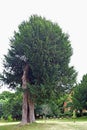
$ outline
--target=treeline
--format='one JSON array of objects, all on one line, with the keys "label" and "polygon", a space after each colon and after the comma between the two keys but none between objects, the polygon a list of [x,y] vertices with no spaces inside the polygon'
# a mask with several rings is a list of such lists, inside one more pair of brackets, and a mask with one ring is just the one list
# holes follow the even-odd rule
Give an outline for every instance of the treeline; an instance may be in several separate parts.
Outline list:
[{"label": "treeline", "polygon": [[[12,120],[21,120],[22,116],[22,92],[18,92],[18,91],[14,93],[12,93],[8,91],[5,91],[1,93],[0,96],[0,118],[3,119],[11,121]],[[36,118],[41,118],[46,117],[51,118],[55,117],[58,118],[64,115],[64,109],[63,105],[66,98],[66,96],[63,96],[59,98],[54,101],[54,100],[49,101],[49,102],[50,103],[46,102],[42,104],[35,104],[35,114]]]}]

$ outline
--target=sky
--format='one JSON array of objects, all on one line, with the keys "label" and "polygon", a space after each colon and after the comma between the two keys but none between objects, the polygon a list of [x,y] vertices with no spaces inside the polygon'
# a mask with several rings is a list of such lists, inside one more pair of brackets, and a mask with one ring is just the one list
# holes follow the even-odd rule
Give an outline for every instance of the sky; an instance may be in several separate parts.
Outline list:
[{"label": "sky", "polygon": [[18,31],[18,25],[20,25],[22,21],[27,20],[28,20],[30,16],[36,14],[54,22],[58,23],[61,28],[62,28],[63,32],[68,33],[70,37],[69,38],[71,42],[71,45],[73,49],[73,54],[71,58],[70,65],[74,66],[75,69],[78,73],[77,81],[79,82],[82,78],[83,75],[87,73],[87,45],[86,47],[87,41],[87,36],[86,38],[87,32],[87,0],[0,0],[0,73],[2,73],[3,67],[2,60],[3,62],[3,55],[6,54],[7,54],[9,47],[9,40],[13,35],[14,31]]}]

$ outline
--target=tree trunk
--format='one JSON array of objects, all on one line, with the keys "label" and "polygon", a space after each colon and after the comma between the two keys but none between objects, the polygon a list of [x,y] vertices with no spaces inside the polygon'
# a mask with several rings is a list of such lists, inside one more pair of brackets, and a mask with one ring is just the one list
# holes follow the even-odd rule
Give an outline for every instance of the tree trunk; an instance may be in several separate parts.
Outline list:
[{"label": "tree trunk", "polygon": [[80,116],[83,116],[82,110],[80,108],[79,112],[80,110]]},{"label": "tree trunk", "polygon": [[23,95],[23,99],[22,112],[22,124],[31,123],[35,121],[34,108],[34,103],[33,103],[27,88],[27,84],[29,83],[29,79],[28,75],[29,71],[29,66],[27,63],[23,71],[22,82],[22,87],[24,91]]},{"label": "tree trunk", "polygon": [[22,112],[22,124],[24,124],[28,123],[28,115],[27,117],[28,113],[28,94],[26,90],[23,94],[23,99]]},{"label": "tree trunk", "polygon": [[28,103],[29,107],[29,121],[30,123],[35,122],[35,121],[34,108],[34,104],[32,100],[30,98],[29,101],[29,105]]}]

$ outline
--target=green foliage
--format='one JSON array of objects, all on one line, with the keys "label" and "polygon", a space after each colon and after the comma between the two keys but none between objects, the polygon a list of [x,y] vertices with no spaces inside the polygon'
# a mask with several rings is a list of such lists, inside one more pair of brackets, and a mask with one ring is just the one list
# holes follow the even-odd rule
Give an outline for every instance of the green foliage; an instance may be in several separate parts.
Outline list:
[{"label": "green foliage", "polygon": [[[11,121],[13,120],[11,119],[20,120],[21,119],[21,115],[22,111],[21,113],[22,105],[22,94],[19,92],[12,93],[10,92],[2,92],[4,93],[0,94],[0,97],[2,97],[2,99],[0,100],[2,104],[2,110],[1,108],[2,112],[2,115],[1,116],[5,119]],[[3,99],[4,99],[4,101],[3,103],[2,100]],[[4,98],[3,97],[4,94]]]},{"label": "green foliage", "polygon": [[12,115],[9,115],[7,118],[7,120],[11,122],[12,121],[13,121]]},{"label": "green foliage", "polygon": [[62,117],[69,118],[73,116],[73,112],[71,111],[67,111],[63,113]]},{"label": "green foliage", "polygon": [[86,109],[87,111],[87,74],[85,75],[84,75],[82,80],[81,83],[77,84],[75,88],[74,89],[73,97],[72,97],[74,108],[80,111],[81,113],[82,109]]},{"label": "green foliage", "polygon": [[51,117],[52,118],[57,117],[55,118],[59,117],[57,118],[62,117],[66,117],[68,115],[69,116],[70,115],[71,117],[72,113],[73,112],[64,113],[64,106],[63,108],[64,104],[65,99],[66,101],[67,95],[60,95],[62,96],[56,98],[56,99],[53,100],[51,99],[48,104],[48,101],[42,104],[36,104],[35,109],[35,114],[37,118],[39,118],[45,116],[49,118]]},{"label": "green foliage", "polygon": [[2,109],[3,103],[0,102],[0,118],[1,118],[3,111]]},{"label": "green foliage", "polygon": [[8,101],[11,95],[11,93],[7,91],[5,91],[1,93],[0,96],[0,117],[2,117],[4,112],[3,109],[4,103],[5,105]]},{"label": "green foliage", "polygon": [[4,102],[8,100],[10,98],[11,94],[9,91],[5,91],[1,93],[0,96],[0,102]]},{"label": "green foliage", "polygon": [[25,21],[20,24],[18,28],[18,32],[14,32],[14,36],[10,39],[10,48],[7,55],[5,55],[4,66],[5,70],[4,68],[3,74],[0,78],[11,87],[14,88],[18,85],[20,84],[21,87],[21,78],[23,73],[23,69],[27,63],[28,65],[29,63],[29,72],[28,76],[29,82],[31,86],[29,92],[31,93],[32,97],[36,97],[35,99],[45,99],[49,99],[54,96],[54,97],[58,96],[59,93],[63,92],[68,91],[72,88],[74,83],[75,83],[76,73],[74,69],[74,68],[69,66],[70,60],[71,55],[72,57],[72,48],[70,43],[68,34],[64,33],[63,32],[59,25],[36,15],[30,17],[28,21]]}]

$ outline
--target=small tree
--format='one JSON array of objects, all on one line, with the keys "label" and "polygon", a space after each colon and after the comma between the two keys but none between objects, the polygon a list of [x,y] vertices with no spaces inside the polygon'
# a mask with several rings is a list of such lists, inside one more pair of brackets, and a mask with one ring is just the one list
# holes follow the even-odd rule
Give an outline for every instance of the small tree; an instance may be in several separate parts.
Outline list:
[{"label": "small tree", "polygon": [[12,39],[11,37],[10,44],[10,48],[7,55],[5,55],[4,67],[5,67],[4,71],[2,78],[9,86],[10,87],[15,88],[18,84],[22,85],[23,93],[24,91],[23,97],[22,118],[22,123],[33,122],[35,121],[34,112],[34,105],[36,102],[40,103],[44,101],[44,99],[46,103],[51,97],[57,97],[59,93],[64,92],[65,92],[65,90],[69,91],[72,87],[75,82],[76,74],[76,73],[73,67],[69,67],[70,58],[72,54],[72,50],[68,35],[62,32],[62,30],[59,26],[59,25],[36,15],[30,17],[29,21],[25,21],[20,24],[18,30],[19,28],[18,32],[14,32],[14,35]]},{"label": "small tree", "polygon": [[84,75],[81,81],[81,83],[77,84],[75,88],[74,87],[74,92],[72,97],[73,103],[75,109],[80,112],[81,115],[82,113],[83,108],[84,109],[87,110],[87,74],[85,75]]}]

